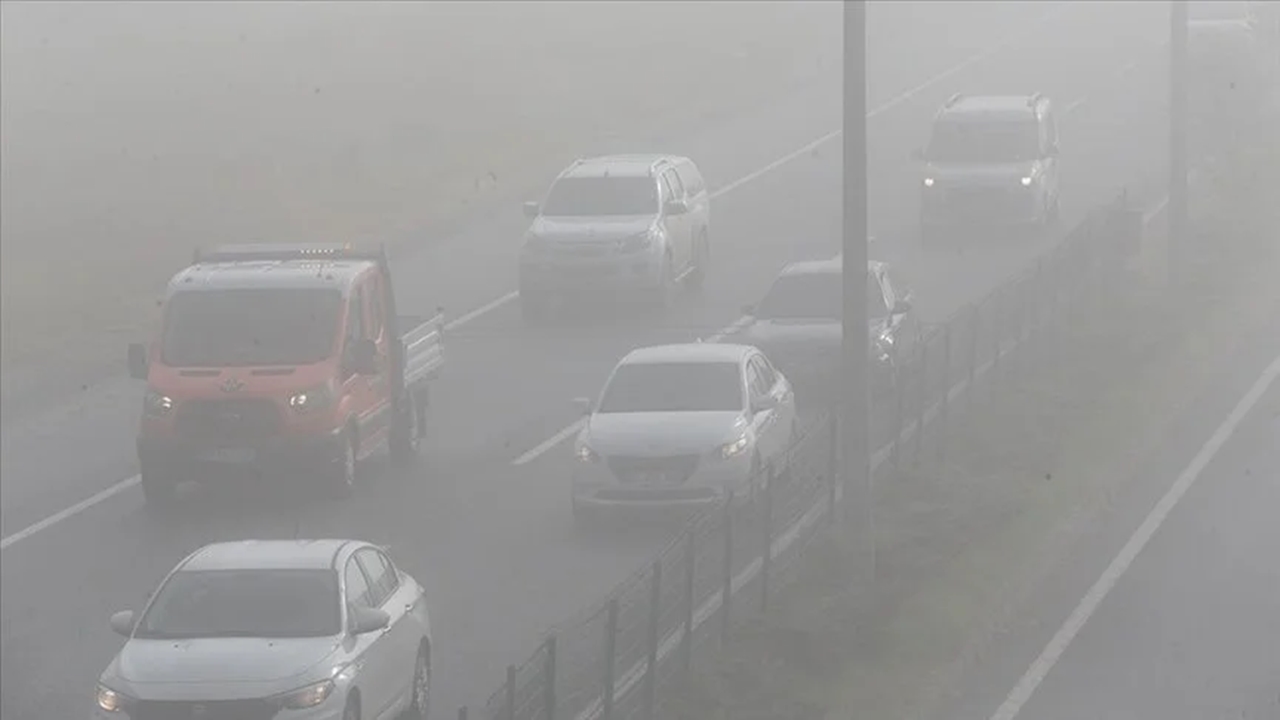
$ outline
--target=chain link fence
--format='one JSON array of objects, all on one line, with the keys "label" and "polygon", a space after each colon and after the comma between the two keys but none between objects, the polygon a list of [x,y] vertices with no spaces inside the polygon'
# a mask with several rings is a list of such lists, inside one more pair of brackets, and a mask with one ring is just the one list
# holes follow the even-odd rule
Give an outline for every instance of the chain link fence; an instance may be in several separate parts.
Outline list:
[{"label": "chain link fence", "polygon": [[[665,549],[592,608],[549,632],[536,651],[521,664],[508,667],[506,679],[474,717],[483,720],[648,720],[660,716],[664,700],[700,658],[712,655],[737,622],[768,608],[772,592],[792,575],[799,557],[824,525],[837,522],[841,500],[834,415],[828,410],[806,419],[783,464],[751,484],[752,491],[692,517]],[[1089,302],[1104,302],[1112,287],[1123,280],[1125,262],[1140,245],[1144,219],[1122,193],[1073,228],[1053,250],[985,297],[961,309],[944,322],[922,326],[908,356],[895,358],[893,390],[876,396],[872,411],[872,471],[889,475],[928,452],[945,453],[949,424],[1004,378],[1033,364],[1054,362],[1055,329],[1065,316]],[[468,719],[468,708],[460,708],[457,716]]]}]

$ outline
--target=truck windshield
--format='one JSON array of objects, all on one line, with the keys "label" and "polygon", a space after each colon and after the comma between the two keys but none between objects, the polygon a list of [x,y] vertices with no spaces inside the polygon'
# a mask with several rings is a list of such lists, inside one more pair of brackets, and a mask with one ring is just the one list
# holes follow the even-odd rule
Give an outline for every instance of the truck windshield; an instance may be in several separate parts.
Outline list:
[{"label": "truck windshield", "polygon": [[[776,280],[759,305],[756,314],[759,319],[774,320],[799,320],[806,319],[839,321],[843,316],[843,301],[842,274],[832,272],[783,275]],[[884,296],[875,277],[869,275],[867,281],[867,309],[869,318],[879,318],[888,314]]]},{"label": "truck windshield", "polygon": [[165,583],[138,626],[134,636],[141,638],[164,639],[232,637],[321,637],[339,634],[341,628],[340,599],[336,572],[331,570],[291,569],[236,569],[224,570],[178,571]]},{"label": "truck windshield", "polygon": [[659,362],[623,364],[617,370],[606,388],[596,413],[675,412],[714,412],[742,410],[745,405],[739,365],[735,362]]},{"label": "truck windshield", "polygon": [[218,367],[264,365],[299,365],[319,362],[331,354],[338,328],[343,299],[339,290],[322,288],[193,290],[176,293],[168,300],[162,336],[162,361],[172,367]]},{"label": "truck windshield", "polygon": [[563,178],[555,183],[543,207],[543,214],[551,217],[592,216],[625,216],[654,215],[659,211],[655,180],[647,177],[583,177],[579,178]]},{"label": "truck windshield", "polygon": [[926,153],[928,159],[937,162],[964,163],[985,163],[1024,162],[1037,159],[1039,155],[1039,131],[1037,123],[1025,121],[975,122],[944,121],[935,125],[932,138]]}]

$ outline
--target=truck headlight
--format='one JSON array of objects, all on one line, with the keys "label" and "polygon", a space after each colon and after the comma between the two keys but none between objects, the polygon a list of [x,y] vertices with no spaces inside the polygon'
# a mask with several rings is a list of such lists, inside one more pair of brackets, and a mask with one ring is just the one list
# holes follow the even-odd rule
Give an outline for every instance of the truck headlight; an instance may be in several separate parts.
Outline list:
[{"label": "truck headlight", "polygon": [[126,709],[131,703],[131,699],[124,695],[102,684],[98,684],[96,688],[96,702],[99,708],[104,711],[110,713],[116,713]]},{"label": "truck headlight", "polygon": [[144,398],[144,412],[148,415],[154,417],[160,417],[168,414],[174,408],[174,400],[170,397],[152,389],[148,389]]},{"label": "truck headlight", "polygon": [[332,694],[336,687],[335,683],[331,679],[326,679],[305,687],[276,696],[271,700],[280,707],[287,709],[305,709],[320,705]]},{"label": "truck headlight", "polygon": [[720,454],[723,459],[729,459],[743,454],[750,447],[750,437],[745,433],[732,441],[720,446]]},{"label": "truck headlight", "polygon": [[295,393],[289,397],[289,407],[295,411],[302,413],[320,410],[330,405],[334,395],[327,384],[304,391]]},{"label": "truck headlight", "polygon": [[930,177],[925,177],[923,180],[923,186],[930,188],[934,186],[935,182],[934,178]]}]

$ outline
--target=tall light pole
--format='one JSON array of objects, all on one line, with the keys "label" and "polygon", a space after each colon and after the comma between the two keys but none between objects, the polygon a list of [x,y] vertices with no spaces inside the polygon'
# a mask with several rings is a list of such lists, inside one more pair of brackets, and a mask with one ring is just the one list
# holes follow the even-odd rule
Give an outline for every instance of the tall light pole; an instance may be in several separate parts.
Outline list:
[{"label": "tall light pole", "polygon": [[1168,220],[1169,277],[1172,282],[1179,282],[1184,271],[1189,240],[1187,231],[1188,219],[1188,145],[1187,141],[1188,111],[1188,10],[1186,0],[1170,0],[1170,49],[1169,82],[1170,103],[1169,148],[1170,162]]},{"label": "tall light pole", "polygon": [[843,4],[843,250],[842,254],[843,282],[842,361],[839,426],[840,451],[845,519],[859,557],[851,584],[862,601],[870,591],[875,573],[874,497],[870,461],[870,395],[868,388],[870,345],[867,314],[868,224],[866,116],[866,3],[862,0],[846,0]]}]

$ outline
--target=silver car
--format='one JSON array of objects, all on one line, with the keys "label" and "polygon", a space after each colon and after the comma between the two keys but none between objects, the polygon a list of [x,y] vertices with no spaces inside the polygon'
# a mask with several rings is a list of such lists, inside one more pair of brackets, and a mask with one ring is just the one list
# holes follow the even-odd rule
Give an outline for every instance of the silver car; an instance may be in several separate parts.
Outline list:
[{"label": "silver car", "polygon": [[358,540],[323,539],[224,542],[207,545],[188,556],[168,574],[137,617],[129,610],[112,615],[111,628],[128,639],[99,679],[93,717],[99,720],[383,720],[408,712],[426,718],[430,694],[431,633],[423,590],[413,578],[397,568],[382,548]]},{"label": "silver car", "polygon": [[701,173],[689,158],[671,155],[612,155],[577,160],[557,177],[543,202],[527,202],[523,210],[532,219],[519,256],[519,296],[525,319],[542,319],[556,303],[629,297],[665,307],[678,284],[699,288],[710,267],[710,194]]},{"label": "silver car", "polygon": [[580,398],[588,417],[576,440],[572,495],[575,518],[581,521],[598,513],[622,508],[697,507],[720,501],[731,491],[739,495],[759,489],[770,468],[781,470],[786,451],[795,439],[798,426],[795,399],[789,382],[756,347],[735,344],[697,343],[640,348],[626,355],[612,371],[596,403]]}]

